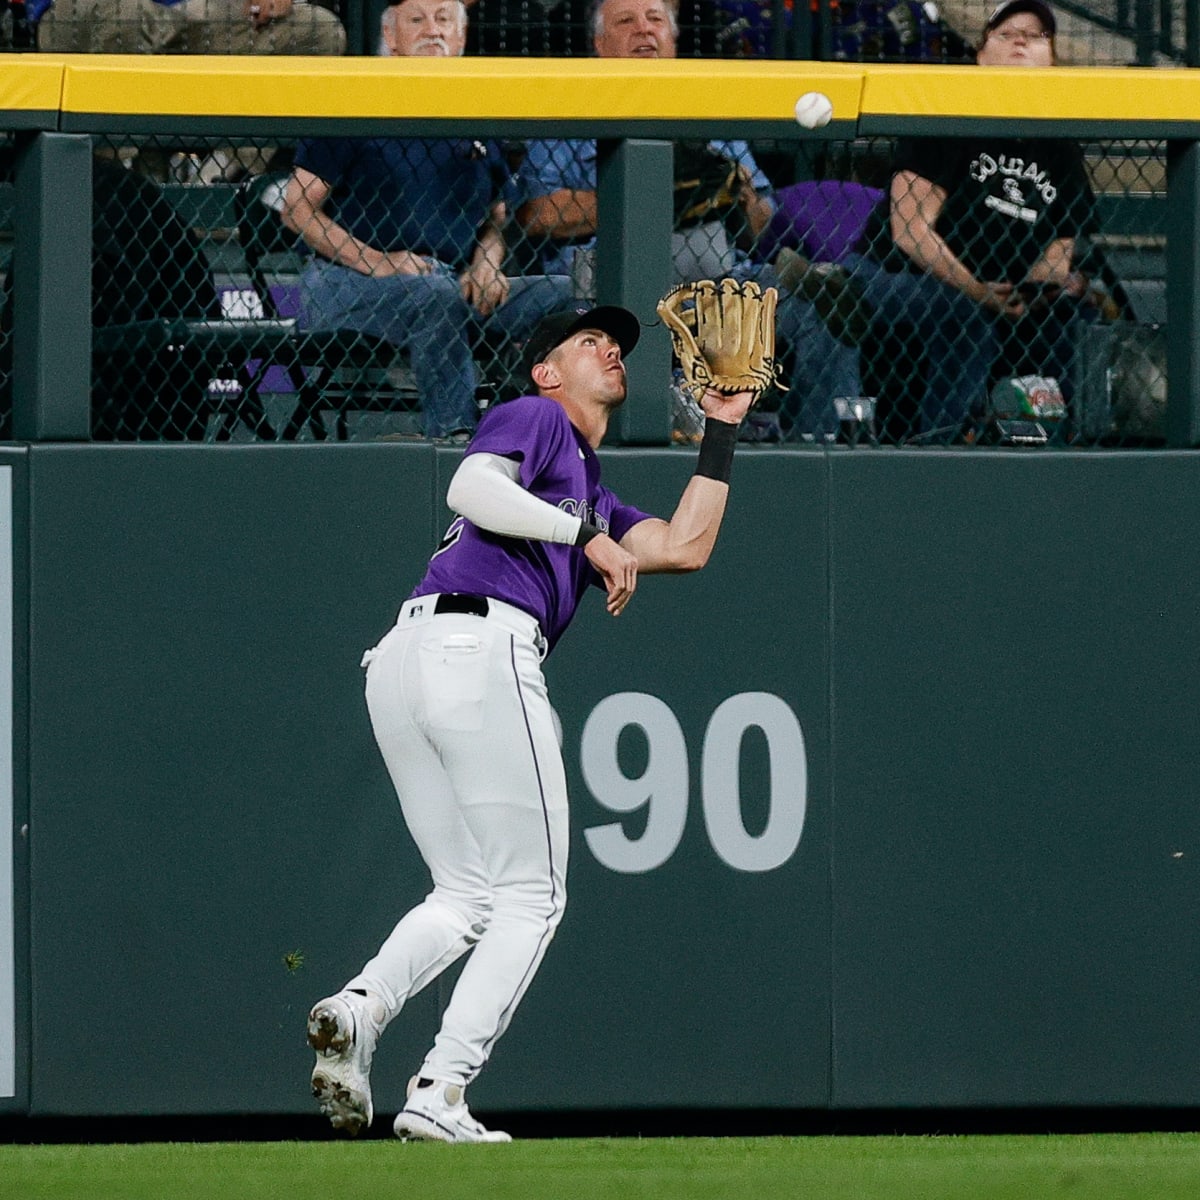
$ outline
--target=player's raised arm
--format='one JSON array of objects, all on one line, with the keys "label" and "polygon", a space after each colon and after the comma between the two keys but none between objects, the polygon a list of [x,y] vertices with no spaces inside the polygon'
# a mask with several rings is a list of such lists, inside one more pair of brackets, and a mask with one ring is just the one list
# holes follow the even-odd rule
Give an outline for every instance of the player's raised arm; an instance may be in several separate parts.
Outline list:
[{"label": "player's raised arm", "polygon": [[621,546],[635,555],[640,573],[688,572],[701,569],[707,563],[717,539],[728,499],[730,470],[739,426],[756,394],[748,391],[728,396],[709,388],[700,401],[706,415],[706,424],[695,473],[686,486],[674,513],[669,521],[654,519],[641,522],[630,529],[621,540]]},{"label": "player's raised arm", "polygon": [[724,514],[738,427],[756,396],[775,381],[775,324],[776,288],[761,289],[753,282],[701,280],[674,288],[658,303],[657,310],[669,332],[683,375],[683,386],[695,394],[701,391],[706,423],[695,475],[689,482],[670,521],[647,520],[627,531],[621,544],[635,555],[641,572],[683,572],[701,569],[710,557]]}]

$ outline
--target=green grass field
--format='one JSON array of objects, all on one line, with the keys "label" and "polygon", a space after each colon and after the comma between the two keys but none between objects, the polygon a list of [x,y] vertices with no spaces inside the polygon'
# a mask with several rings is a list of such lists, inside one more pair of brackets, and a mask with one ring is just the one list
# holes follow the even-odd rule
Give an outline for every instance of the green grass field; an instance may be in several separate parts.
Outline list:
[{"label": "green grass field", "polygon": [[279,1142],[0,1146],[0,1197],[24,1200],[372,1200],[395,1197],[417,1200],[650,1200],[753,1200],[776,1196],[806,1200],[1195,1200],[1200,1194],[1200,1134],[1109,1134],[1020,1136],[580,1139],[518,1141],[506,1146],[454,1147],[373,1140],[364,1142]]}]

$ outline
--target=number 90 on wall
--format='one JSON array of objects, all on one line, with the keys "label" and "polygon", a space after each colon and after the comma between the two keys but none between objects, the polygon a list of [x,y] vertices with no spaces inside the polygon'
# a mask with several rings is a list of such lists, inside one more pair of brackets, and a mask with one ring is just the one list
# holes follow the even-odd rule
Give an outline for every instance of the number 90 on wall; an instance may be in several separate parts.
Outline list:
[{"label": "number 90 on wall", "polygon": [[[713,850],[731,869],[749,872],[770,872],[788,861],[799,845],[806,815],[807,767],[803,730],[791,708],[780,697],[763,691],[731,695],[715,709],[705,731],[701,756],[700,791],[704,824]],[[606,696],[588,715],[581,734],[580,765],[584,781],[598,804],[612,812],[626,814],[647,810],[642,836],[631,839],[619,821],[585,829],[584,839],[599,864],[620,873],[644,873],[663,865],[680,845],[686,823],[690,788],[688,752],[683,729],[671,708],[660,698],[637,691]],[[740,770],[743,741],[749,729],[759,729],[766,741],[769,761],[768,818],[760,833],[748,833],[743,817]],[[623,773],[617,748],[622,733],[631,726],[641,730],[646,744],[645,768],[636,778]]]}]

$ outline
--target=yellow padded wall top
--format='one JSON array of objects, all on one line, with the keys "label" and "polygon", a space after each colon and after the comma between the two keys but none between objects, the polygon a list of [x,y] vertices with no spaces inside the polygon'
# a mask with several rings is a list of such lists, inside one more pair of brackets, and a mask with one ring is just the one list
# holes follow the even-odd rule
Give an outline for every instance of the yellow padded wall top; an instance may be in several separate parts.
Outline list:
[{"label": "yellow padded wall top", "polygon": [[861,114],[882,115],[1066,119],[1104,121],[1137,120],[1200,121],[1200,71],[1141,68],[1073,68],[1041,69],[1031,76],[1029,69],[968,66],[951,67],[873,66],[865,69]]},{"label": "yellow padded wall top", "polygon": [[789,120],[797,97],[807,90],[824,90],[833,100],[836,119],[855,120],[862,86],[862,67],[801,62],[681,60],[647,62],[634,60],[491,58],[438,59],[189,57],[75,56],[67,62],[63,102],[65,111],[121,114],[150,112],[166,116],[206,114],[259,117],[351,117],[575,119]]},{"label": "yellow padded wall top", "polygon": [[452,60],[352,58],[268,58],[211,56],[12,55],[0,77],[0,113],[43,112],[194,117],[478,119],[548,121],[715,121],[745,123],[749,137],[755,124],[792,121],[794,101],[807,90],[824,91],[833,101],[835,122],[842,126],[863,117],[1060,119],[1098,123],[1126,121],[1200,122],[1200,71],[1135,68],[1057,68],[1030,73],[1018,69],[699,59],[663,61],[576,59],[466,58]]}]

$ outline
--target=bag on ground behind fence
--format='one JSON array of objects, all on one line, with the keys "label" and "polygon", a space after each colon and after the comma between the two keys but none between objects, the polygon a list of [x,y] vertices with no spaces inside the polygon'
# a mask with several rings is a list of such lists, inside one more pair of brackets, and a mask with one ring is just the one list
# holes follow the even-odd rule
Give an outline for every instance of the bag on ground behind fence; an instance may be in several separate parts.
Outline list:
[{"label": "bag on ground behind fence", "polygon": [[1079,432],[1085,440],[1096,441],[1107,439],[1161,441],[1165,435],[1164,423],[1167,394],[1166,328],[1162,324],[1123,321],[1088,325],[1081,330],[1077,362],[1077,388]]}]

